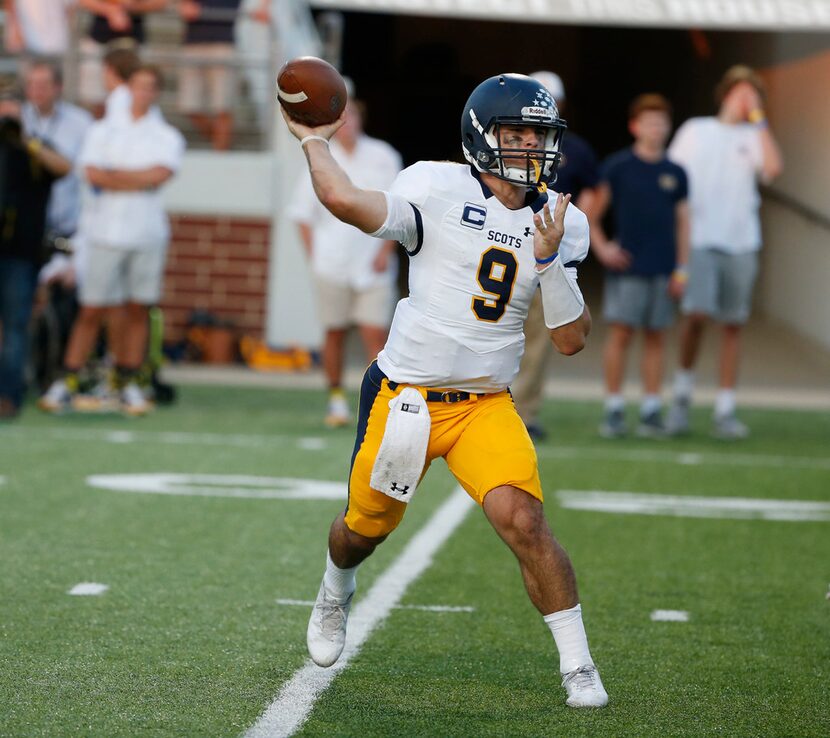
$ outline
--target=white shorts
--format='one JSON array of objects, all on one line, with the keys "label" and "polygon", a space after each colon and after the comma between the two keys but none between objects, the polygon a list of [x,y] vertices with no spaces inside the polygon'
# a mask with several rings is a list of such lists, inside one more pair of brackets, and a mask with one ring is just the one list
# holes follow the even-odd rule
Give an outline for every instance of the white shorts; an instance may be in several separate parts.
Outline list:
[{"label": "white shorts", "polygon": [[[180,52],[181,65],[179,75],[178,105],[181,111],[187,113],[218,113],[232,111],[235,102],[237,81],[234,67],[225,63],[233,61],[235,54],[234,45],[223,43],[184,44]],[[208,60],[219,62],[213,66],[200,63]]]},{"label": "white shorts", "polygon": [[395,295],[392,283],[384,283],[363,289],[357,289],[351,286],[338,283],[316,276],[315,283],[317,292],[319,316],[324,329],[345,329],[353,325],[386,328],[390,327]]},{"label": "white shorts", "polygon": [[78,68],[78,96],[81,102],[86,105],[101,104],[106,100],[106,93],[103,78],[103,66],[104,46],[87,37],[81,38],[79,43],[80,57]]},{"label": "white shorts", "polygon": [[99,307],[119,305],[129,302],[145,305],[155,305],[160,299],[167,248],[163,245],[134,249],[116,248],[90,243],[85,253],[84,277],[80,290],[80,304],[88,306]]}]

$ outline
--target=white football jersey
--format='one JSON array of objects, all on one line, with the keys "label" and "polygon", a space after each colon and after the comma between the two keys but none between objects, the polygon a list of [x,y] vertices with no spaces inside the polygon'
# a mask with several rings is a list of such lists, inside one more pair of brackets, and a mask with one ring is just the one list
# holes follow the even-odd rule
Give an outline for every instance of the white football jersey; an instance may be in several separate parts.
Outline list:
[{"label": "white football jersey", "polygon": [[[523,325],[539,282],[533,250],[534,213],[542,209],[549,195],[529,190],[526,207],[513,211],[501,204],[470,166],[445,162],[420,162],[401,172],[387,195],[391,216],[375,235],[402,240],[410,256],[409,297],[398,302],[386,346],[377,359],[379,367],[394,382],[487,393],[505,390],[517,374],[524,347]],[[568,266],[576,266],[588,254],[589,232],[586,216],[571,204],[566,211],[565,230],[558,257]],[[408,216],[399,222],[392,222],[395,213]],[[412,206],[400,207],[403,199]]]}]

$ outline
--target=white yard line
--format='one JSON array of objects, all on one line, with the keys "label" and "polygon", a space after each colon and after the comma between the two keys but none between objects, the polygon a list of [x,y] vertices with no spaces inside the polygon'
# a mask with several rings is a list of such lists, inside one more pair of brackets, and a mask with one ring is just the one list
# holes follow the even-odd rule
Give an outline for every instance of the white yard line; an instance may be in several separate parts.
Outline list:
[{"label": "white yard line", "polygon": [[400,601],[408,587],[431,565],[434,556],[461,523],[473,506],[472,501],[461,488],[457,488],[406,546],[384,573],[380,575],[364,597],[357,602],[349,618],[347,642],[344,651],[337,663],[326,669],[317,666],[309,660],[290,679],[256,722],[245,734],[245,738],[286,738],[294,734],[308,718],[317,700],[336,677],[358,653],[375,628],[379,626]]},{"label": "white yard line", "polygon": [[818,521],[830,521],[830,502],[816,501],[741,498],[737,497],[713,497],[598,490],[557,490],[556,496],[562,508],[596,512],[704,518],[752,519],[795,522]]},{"label": "white yard line", "polygon": [[675,610],[667,610],[659,609],[651,612],[650,617],[651,620],[657,622],[689,622],[689,614],[687,611]]},{"label": "white yard line", "polygon": [[[471,613],[475,611],[475,608],[470,606],[428,605],[397,605],[392,609],[432,612]],[[315,603],[311,600],[301,600],[286,598],[278,598],[275,604],[289,606],[301,606],[311,608]]]},{"label": "white yard line", "polygon": [[[621,449],[569,446],[550,446],[542,445],[536,448],[539,458],[566,459],[589,459],[631,462],[648,462],[674,464],[687,466],[710,465],[780,468],[787,471],[794,468],[824,470],[830,471],[830,457],[804,457],[764,454],[709,451],[676,451],[669,449]],[[69,441],[105,442],[121,444],[132,442],[171,445],[196,445],[250,448],[267,448],[288,443],[301,450],[317,451],[325,439],[299,438],[290,435],[236,434],[180,432],[128,431],[112,429],[51,428],[4,428],[4,434]]]}]

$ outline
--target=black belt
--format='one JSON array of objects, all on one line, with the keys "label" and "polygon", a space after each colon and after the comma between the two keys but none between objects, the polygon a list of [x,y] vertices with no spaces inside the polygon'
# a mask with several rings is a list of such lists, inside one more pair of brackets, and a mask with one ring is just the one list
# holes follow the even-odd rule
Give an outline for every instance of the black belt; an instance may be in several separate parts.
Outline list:
[{"label": "black belt", "polygon": [[[472,398],[477,398],[482,396],[486,393],[472,393],[464,391],[450,390],[444,391],[426,390],[426,401],[431,402],[453,403],[470,400]],[[393,392],[400,384],[387,379],[388,386]]]}]

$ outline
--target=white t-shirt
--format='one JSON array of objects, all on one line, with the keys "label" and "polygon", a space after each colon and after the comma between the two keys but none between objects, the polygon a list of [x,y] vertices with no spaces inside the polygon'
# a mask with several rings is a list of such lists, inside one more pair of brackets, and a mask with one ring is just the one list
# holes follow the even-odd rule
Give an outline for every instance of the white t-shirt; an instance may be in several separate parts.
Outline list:
[{"label": "white t-shirt", "polygon": [[74,0],[15,0],[15,11],[21,28],[26,51],[42,55],[62,55],[68,51],[69,29],[67,10],[70,5],[74,4]]},{"label": "white t-shirt", "polygon": [[679,128],[668,150],[669,158],[686,169],[689,183],[689,202],[691,217],[691,244],[693,248],[717,249],[733,253],[756,252],[761,246],[761,233],[759,213],[760,199],[757,182],[763,163],[763,156],[759,130],[748,123],[726,124],[713,117],[691,118]]},{"label": "white t-shirt", "polygon": [[[548,200],[548,195],[530,192],[526,206],[518,210],[506,209],[469,166],[445,162],[421,162],[401,172],[387,197],[389,212],[386,223],[375,235],[401,240],[410,256],[409,297],[398,302],[387,342],[378,359],[379,368],[395,382],[479,392],[498,392],[508,387],[517,374],[524,347],[523,325],[539,282],[533,247],[534,216]],[[572,204],[566,211],[564,236],[558,254],[575,280],[575,267],[586,257],[589,244],[588,218]]]},{"label": "white t-shirt", "polygon": [[[82,168],[92,166],[107,169],[140,170],[156,166],[165,167],[175,172],[179,169],[185,148],[184,139],[178,130],[149,113],[138,120],[101,120],[92,125],[77,164]],[[169,227],[160,188],[143,191],[115,191],[91,189],[93,194],[84,203],[85,210],[82,216],[82,229],[90,242],[112,247],[130,249],[164,247],[169,237]]]},{"label": "white t-shirt", "polygon": [[[384,283],[391,284],[397,276],[397,261],[391,258],[385,272],[375,272],[372,263],[384,241],[367,235],[358,229],[340,221],[325,209],[315,195],[309,174],[306,170],[289,209],[289,217],[294,221],[312,226],[312,270],[317,276],[362,290]],[[362,135],[351,155],[333,139],[330,144],[332,155],[348,175],[352,182],[360,188],[372,190],[388,190],[402,167],[401,157],[396,150],[383,141]]]}]

